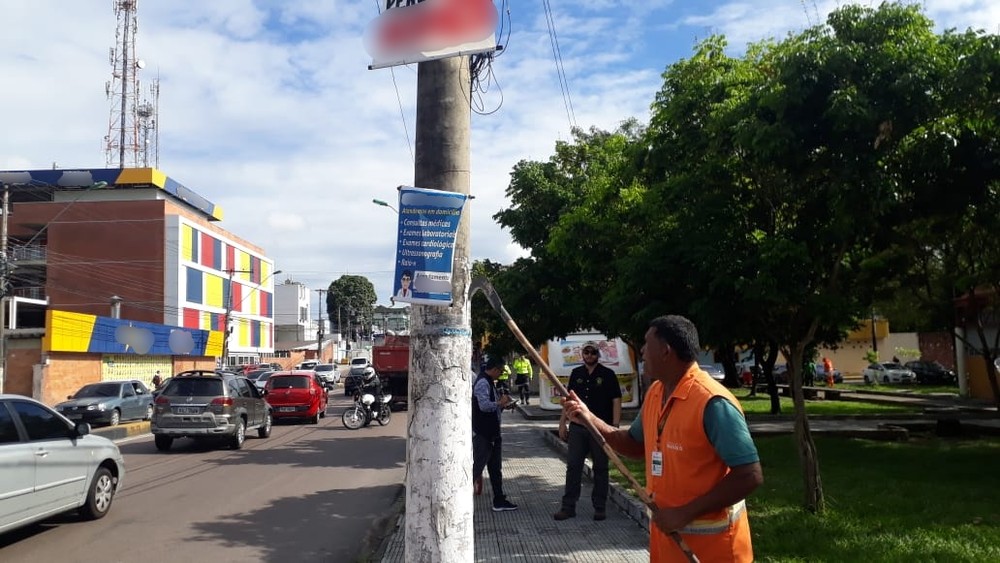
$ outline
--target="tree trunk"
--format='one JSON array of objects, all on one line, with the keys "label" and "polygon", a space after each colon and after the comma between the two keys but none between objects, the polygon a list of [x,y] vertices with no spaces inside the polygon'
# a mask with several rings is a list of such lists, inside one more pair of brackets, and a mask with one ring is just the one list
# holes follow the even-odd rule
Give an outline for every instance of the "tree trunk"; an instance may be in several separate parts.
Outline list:
[{"label": "tree trunk", "polygon": [[803,474],[806,509],[813,513],[823,513],[825,506],[824,497],[822,487],[818,455],[815,443],[811,435],[808,418],[805,409],[802,382],[799,372],[801,370],[806,342],[800,342],[793,347],[788,369],[788,375],[795,413],[795,423],[794,427],[798,453]]}]

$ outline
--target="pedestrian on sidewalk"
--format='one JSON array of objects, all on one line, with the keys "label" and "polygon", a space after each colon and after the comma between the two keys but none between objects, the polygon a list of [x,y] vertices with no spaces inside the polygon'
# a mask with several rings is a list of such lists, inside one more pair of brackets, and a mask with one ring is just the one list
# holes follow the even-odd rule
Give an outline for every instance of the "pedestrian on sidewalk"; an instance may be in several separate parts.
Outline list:
[{"label": "pedestrian on sidewalk", "polygon": [[832,361],[827,357],[823,357],[823,365],[825,376],[825,382],[827,387],[834,387],[834,370]]},{"label": "pedestrian on sidewalk", "polygon": [[[592,460],[593,478],[592,503],[594,510],[594,520],[601,521],[606,518],[606,508],[609,488],[608,459],[607,454],[584,426],[569,420],[564,409],[559,422],[559,437],[568,443],[568,451],[564,493],[559,511],[554,514],[554,520],[561,521],[576,516],[576,505],[581,493],[581,484],[584,462],[589,453]],[[615,373],[607,367],[599,363],[600,353],[598,346],[592,342],[587,342],[582,349],[583,365],[572,370],[567,388],[586,404],[589,410],[607,424],[617,428],[621,417],[621,389]]]},{"label": "pedestrian on sidewalk", "polygon": [[525,405],[529,405],[529,399],[530,393],[529,386],[532,376],[532,366],[527,357],[522,354],[513,360],[513,370],[515,374],[515,384],[519,394],[520,402]]},{"label": "pedestrian on sidewalk", "polygon": [[738,401],[730,392],[698,367],[697,358],[700,348],[696,327],[687,318],[672,315],[653,319],[646,333],[642,353],[646,371],[653,381],[648,390],[639,416],[628,430],[620,430],[600,419],[573,390],[563,404],[564,412],[572,421],[592,423],[610,446],[626,456],[645,459],[647,490],[655,504],[650,531],[650,562],[688,561],[686,556],[668,534],[676,530],[700,560],[706,562],[748,562],[753,560],[750,530],[744,499],[763,482],[759,457]]},{"label": "pedestrian on sidewalk", "polygon": [[482,493],[482,475],[484,467],[488,469],[493,495],[492,510],[496,512],[515,510],[519,507],[507,499],[503,491],[502,474],[502,466],[501,411],[511,403],[510,395],[499,395],[494,383],[495,379],[500,375],[504,362],[500,356],[491,356],[487,361],[485,369],[477,378],[473,386],[472,411],[473,439],[473,475],[474,493],[477,495]]}]

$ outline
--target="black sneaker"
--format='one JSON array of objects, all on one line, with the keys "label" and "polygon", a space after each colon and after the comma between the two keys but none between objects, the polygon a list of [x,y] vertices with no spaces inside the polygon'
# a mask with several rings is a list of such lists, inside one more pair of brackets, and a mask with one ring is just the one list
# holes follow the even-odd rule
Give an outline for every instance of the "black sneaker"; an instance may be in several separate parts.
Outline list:
[{"label": "black sneaker", "polygon": [[517,510],[519,507],[505,498],[498,501],[494,501],[492,508],[493,512],[510,511]]}]

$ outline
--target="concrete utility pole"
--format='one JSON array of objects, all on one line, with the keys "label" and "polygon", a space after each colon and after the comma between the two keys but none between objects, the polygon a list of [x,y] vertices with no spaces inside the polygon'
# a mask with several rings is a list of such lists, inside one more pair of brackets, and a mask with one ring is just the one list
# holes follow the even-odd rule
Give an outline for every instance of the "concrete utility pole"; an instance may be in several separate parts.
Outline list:
[{"label": "concrete utility pole", "polygon": [[10,276],[11,264],[8,258],[8,224],[9,202],[9,186],[6,182],[3,186],[2,205],[2,227],[0,227],[0,395],[5,392],[6,375],[7,335],[6,326],[7,322],[6,317],[8,285]]},{"label": "concrete utility pole", "polygon": [[[405,536],[405,560],[409,562],[470,562],[474,560],[471,406],[471,323],[467,296],[471,267],[469,256],[470,220],[467,212],[462,215],[456,237],[451,307],[412,305],[410,309],[409,421],[407,449]],[[419,63],[418,70],[414,186],[422,188],[437,189],[466,194],[470,193],[470,73],[468,56],[461,56]]]},{"label": "concrete utility pole", "polygon": [[323,351],[324,323],[324,316],[323,318],[325,301],[324,297],[328,290],[326,289],[315,289],[319,296],[318,323],[317,346],[317,362],[323,363],[324,361],[322,357]]},{"label": "concrete utility pole", "polygon": [[228,269],[228,287],[224,320],[224,337],[221,364],[220,368],[225,369],[228,363],[229,345],[229,338],[232,331],[230,325],[232,309],[233,293],[233,278],[235,273],[248,273],[252,274],[254,270],[244,270]]}]

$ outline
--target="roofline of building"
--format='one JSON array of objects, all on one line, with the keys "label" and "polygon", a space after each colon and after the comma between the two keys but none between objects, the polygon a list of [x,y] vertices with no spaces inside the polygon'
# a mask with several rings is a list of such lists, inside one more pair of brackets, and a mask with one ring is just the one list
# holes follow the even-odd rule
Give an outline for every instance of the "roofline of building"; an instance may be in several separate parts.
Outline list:
[{"label": "roofline of building", "polygon": [[221,208],[156,168],[100,168],[96,169],[52,169],[30,170],[0,170],[0,184],[27,187],[33,186],[58,189],[63,188],[86,188],[100,182],[106,182],[107,186],[101,189],[112,189],[157,188],[169,195],[174,199],[203,214],[211,221],[222,221],[223,213]]}]

